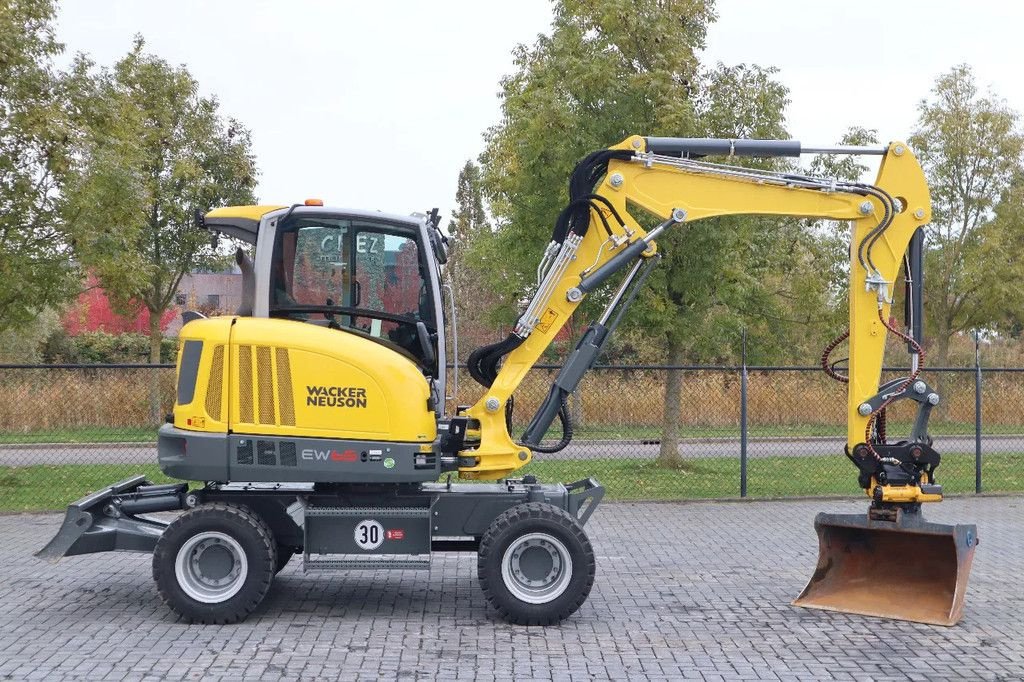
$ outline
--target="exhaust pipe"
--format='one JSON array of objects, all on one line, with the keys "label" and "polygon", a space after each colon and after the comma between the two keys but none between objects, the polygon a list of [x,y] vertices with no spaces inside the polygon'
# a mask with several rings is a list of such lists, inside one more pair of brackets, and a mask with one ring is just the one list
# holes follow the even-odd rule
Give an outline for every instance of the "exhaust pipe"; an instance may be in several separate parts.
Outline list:
[{"label": "exhaust pipe", "polygon": [[799,597],[791,603],[797,606],[947,626],[956,624],[962,615],[967,584],[978,536],[976,526],[972,524],[949,525],[925,522],[919,512],[907,513],[900,508],[893,519],[872,518],[870,514],[818,514],[815,519],[815,528],[819,538],[819,555],[816,570]]}]

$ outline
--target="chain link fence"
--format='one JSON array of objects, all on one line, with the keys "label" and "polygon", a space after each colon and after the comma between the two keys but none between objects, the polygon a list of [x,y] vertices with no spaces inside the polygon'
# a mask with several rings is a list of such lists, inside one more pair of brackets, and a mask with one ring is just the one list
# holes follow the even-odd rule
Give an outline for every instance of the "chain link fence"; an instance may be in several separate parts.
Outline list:
[{"label": "chain link fence", "polygon": [[[538,454],[522,471],[548,481],[596,477],[606,486],[610,499],[663,499],[859,495],[855,469],[845,456],[846,389],[814,367],[734,367],[606,366],[592,369],[570,401],[575,439],[557,454]],[[2,365],[0,373],[0,510],[57,509],[90,491],[139,472],[164,481],[156,463],[155,432],[174,401],[174,370],[172,365]],[[1024,368],[974,368],[926,369],[926,377],[942,394],[942,403],[932,412],[931,431],[943,460],[936,476],[949,494],[1024,490]],[[558,367],[542,365],[531,372],[516,394],[512,434],[520,435],[556,376]],[[893,442],[909,434],[915,406],[906,401],[889,408],[888,436]],[[449,412],[458,404],[473,404],[482,391],[460,368],[458,395],[449,397]],[[665,407],[665,386],[672,376],[681,380],[678,411]],[[675,424],[677,439],[666,438],[666,422]],[[558,441],[557,422],[549,436]]]}]

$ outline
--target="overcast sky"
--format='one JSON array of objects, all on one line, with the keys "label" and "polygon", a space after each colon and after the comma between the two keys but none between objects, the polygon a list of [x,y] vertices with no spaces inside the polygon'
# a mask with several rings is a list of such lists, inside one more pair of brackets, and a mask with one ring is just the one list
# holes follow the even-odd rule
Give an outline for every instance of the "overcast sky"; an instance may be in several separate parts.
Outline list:
[{"label": "overcast sky", "polygon": [[[517,43],[530,43],[550,26],[551,10],[548,0],[404,1],[352,2],[208,0],[62,0],[57,30],[69,53],[85,51],[101,64],[110,64],[130,49],[133,34],[142,33],[152,51],[172,62],[186,64],[207,94],[217,94],[224,113],[238,118],[251,128],[261,174],[258,195],[266,203],[291,203],[309,197],[322,197],[328,204],[405,213],[440,205],[448,222],[459,167],[482,150],[482,131],[499,120],[498,80],[512,69],[511,51]],[[1024,22],[1024,3],[993,0],[861,0],[857,2],[719,0],[719,20],[710,31],[705,60],[778,66],[780,80],[791,89],[787,129],[804,143],[833,143],[850,124],[878,129],[883,140],[905,138],[913,127],[918,101],[926,95],[936,75],[963,61],[973,65],[982,85],[991,86],[1018,110],[1024,110],[1024,45],[1019,32]]]}]

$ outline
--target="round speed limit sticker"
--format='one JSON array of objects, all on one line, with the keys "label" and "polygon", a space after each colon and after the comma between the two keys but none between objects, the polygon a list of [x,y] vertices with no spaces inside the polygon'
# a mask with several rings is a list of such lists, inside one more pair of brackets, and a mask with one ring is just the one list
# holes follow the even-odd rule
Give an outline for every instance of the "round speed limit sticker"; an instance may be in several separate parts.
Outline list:
[{"label": "round speed limit sticker", "polygon": [[380,547],[384,540],[384,530],[381,524],[374,520],[367,519],[361,521],[355,526],[354,535],[355,542],[360,549],[367,550],[372,550]]}]

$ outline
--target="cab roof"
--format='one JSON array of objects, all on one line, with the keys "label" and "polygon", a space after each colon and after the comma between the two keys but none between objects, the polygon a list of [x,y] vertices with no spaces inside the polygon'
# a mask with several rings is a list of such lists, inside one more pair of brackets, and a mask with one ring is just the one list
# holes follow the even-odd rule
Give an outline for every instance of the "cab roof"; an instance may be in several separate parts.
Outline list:
[{"label": "cab roof", "polygon": [[[250,206],[230,206],[213,209],[203,216],[202,225],[209,229],[216,230],[250,243],[255,243],[261,219],[268,214],[290,208],[286,205],[252,205]],[[376,211],[298,204],[294,209],[294,215],[322,214],[326,213],[370,220],[379,220],[401,224],[415,225],[422,221],[422,215],[403,216]]]},{"label": "cab roof", "polygon": [[204,219],[209,220],[234,219],[253,220],[258,221],[266,214],[279,209],[288,208],[284,205],[251,205],[249,206],[230,206],[214,209],[205,214]]}]

